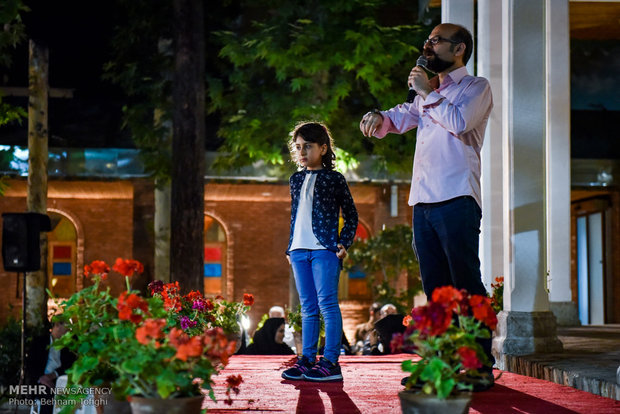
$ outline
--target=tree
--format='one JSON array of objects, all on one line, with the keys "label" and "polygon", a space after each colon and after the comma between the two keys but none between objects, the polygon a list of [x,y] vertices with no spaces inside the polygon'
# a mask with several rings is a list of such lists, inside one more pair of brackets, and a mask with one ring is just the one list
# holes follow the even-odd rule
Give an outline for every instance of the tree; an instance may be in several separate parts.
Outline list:
[{"label": "tree", "polygon": [[[412,232],[410,227],[406,225],[398,225],[391,228],[387,228],[376,235],[364,241],[358,240],[349,251],[349,260],[345,261],[345,268],[349,271],[360,269],[368,275],[368,283],[373,293],[373,300],[383,303],[392,303],[397,306],[399,312],[407,314],[411,311],[413,297],[420,292],[422,287],[419,272],[419,266],[412,247]],[[399,279],[404,275],[406,279],[406,286],[399,285]]]},{"label": "tree", "polygon": [[218,134],[225,140],[221,149],[228,155],[219,159],[221,167],[237,167],[260,159],[274,165],[285,166],[287,133],[298,120],[320,119],[330,126],[340,151],[339,157],[351,163],[372,154],[378,157],[377,169],[410,170],[411,156],[402,157],[413,152],[414,133],[382,141],[363,139],[357,129],[362,114],[374,107],[389,107],[403,102],[407,91],[406,79],[429,28],[415,23],[417,11],[413,2],[378,0],[373,1],[359,0],[316,0],[300,4],[283,0],[245,0],[241,7],[242,13],[227,30],[217,32],[221,47],[220,56],[227,64],[224,77],[208,77],[209,111],[221,113],[221,122]]},{"label": "tree", "polygon": [[171,227],[171,279],[179,281],[185,290],[200,290],[203,277],[204,255],[204,192],[205,157],[205,134],[204,101],[205,97],[204,68],[205,63],[203,5],[202,0],[174,0],[175,36],[174,40],[175,62],[173,89],[173,135]]},{"label": "tree", "polygon": [[[47,215],[48,170],[48,136],[49,52],[47,47],[34,40],[29,41],[29,87],[28,110],[28,147],[29,151],[28,166],[27,205],[28,211]],[[26,282],[28,300],[26,304],[27,326],[32,328],[36,331],[45,328],[47,320],[47,240],[47,233],[40,233],[41,270],[27,273]]]}]

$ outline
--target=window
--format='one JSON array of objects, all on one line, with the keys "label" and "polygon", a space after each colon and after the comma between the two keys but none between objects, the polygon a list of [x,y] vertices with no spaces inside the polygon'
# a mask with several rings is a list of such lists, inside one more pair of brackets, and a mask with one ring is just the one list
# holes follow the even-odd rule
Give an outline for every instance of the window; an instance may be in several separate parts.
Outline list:
[{"label": "window", "polygon": [[222,227],[213,217],[206,215],[204,227],[204,294],[210,296],[221,295],[224,291],[226,268],[226,236]]},{"label": "window", "polygon": [[48,235],[48,287],[54,296],[64,298],[71,296],[76,291],[76,246],[77,232],[72,222],[65,217],[56,213],[50,212],[49,214],[52,224],[52,230]]}]

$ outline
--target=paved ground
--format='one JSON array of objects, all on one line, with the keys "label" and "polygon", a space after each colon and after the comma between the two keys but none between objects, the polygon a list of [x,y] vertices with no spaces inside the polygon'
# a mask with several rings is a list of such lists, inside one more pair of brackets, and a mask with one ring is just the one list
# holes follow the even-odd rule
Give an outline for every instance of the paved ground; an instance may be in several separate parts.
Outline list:
[{"label": "paved ground", "polygon": [[616,400],[620,400],[620,386],[617,382],[617,371],[620,364],[620,325],[611,325],[558,328],[558,336],[564,347],[563,353],[545,354],[535,354],[516,358],[511,365],[510,371],[566,385]]}]

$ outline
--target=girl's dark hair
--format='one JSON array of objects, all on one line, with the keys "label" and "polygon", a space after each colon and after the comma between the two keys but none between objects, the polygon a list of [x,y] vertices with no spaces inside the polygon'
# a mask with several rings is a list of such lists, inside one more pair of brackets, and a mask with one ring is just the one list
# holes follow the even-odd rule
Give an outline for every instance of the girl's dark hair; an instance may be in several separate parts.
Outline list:
[{"label": "girl's dark hair", "polygon": [[333,139],[329,130],[324,124],[317,122],[299,122],[290,134],[291,138],[289,141],[289,150],[294,161],[301,167],[297,161],[297,152],[295,146],[295,141],[299,136],[306,141],[319,144],[319,147],[326,143],[327,147],[327,151],[322,157],[322,165],[324,169],[331,170],[335,169],[335,161],[336,157],[333,148],[334,146]]}]

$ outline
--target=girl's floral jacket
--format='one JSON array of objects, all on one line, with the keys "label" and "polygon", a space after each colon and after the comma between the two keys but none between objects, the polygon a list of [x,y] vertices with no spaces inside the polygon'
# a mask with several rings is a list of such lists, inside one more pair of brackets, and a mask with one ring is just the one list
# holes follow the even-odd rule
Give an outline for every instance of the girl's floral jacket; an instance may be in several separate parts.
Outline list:
[{"label": "girl's floral jacket", "polygon": [[[313,173],[318,174],[315,182],[312,211],[312,226],[315,237],[327,249],[334,252],[338,251],[337,245],[342,244],[347,250],[352,245],[358,224],[358,215],[345,178],[341,173],[331,170],[322,169],[320,170],[304,170],[296,172],[290,177],[291,211],[290,237],[286,254],[289,254],[292,240],[301,189],[306,174]],[[338,235],[340,208],[344,221],[344,226]]]}]

